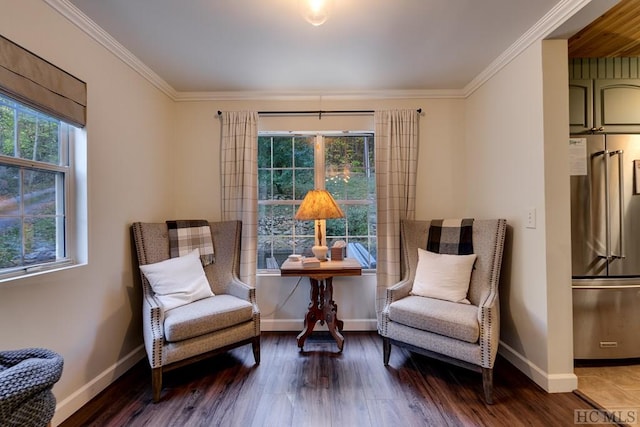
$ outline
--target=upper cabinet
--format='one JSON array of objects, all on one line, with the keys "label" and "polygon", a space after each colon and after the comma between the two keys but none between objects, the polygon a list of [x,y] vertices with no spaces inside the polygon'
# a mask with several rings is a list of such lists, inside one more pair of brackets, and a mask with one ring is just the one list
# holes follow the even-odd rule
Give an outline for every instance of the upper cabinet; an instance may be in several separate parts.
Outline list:
[{"label": "upper cabinet", "polygon": [[582,133],[604,132],[609,133],[640,133],[640,57],[627,58],[572,58],[569,62],[569,79],[570,131],[575,134]]},{"label": "upper cabinet", "polygon": [[584,133],[588,132],[594,127],[593,116],[593,80],[572,80],[569,85],[570,125],[570,129],[571,133]]},{"label": "upper cabinet", "polygon": [[606,133],[636,133],[640,132],[640,80],[634,79],[612,79],[610,80],[594,80],[595,90],[595,127],[598,128],[602,127]]}]

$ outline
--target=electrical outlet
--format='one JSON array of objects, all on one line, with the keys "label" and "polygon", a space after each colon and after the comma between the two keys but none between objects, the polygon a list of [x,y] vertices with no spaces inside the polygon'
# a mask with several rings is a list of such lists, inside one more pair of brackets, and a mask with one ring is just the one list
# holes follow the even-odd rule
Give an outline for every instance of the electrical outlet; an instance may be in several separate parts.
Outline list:
[{"label": "electrical outlet", "polygon": [[535,229],[536,227],[536,208],[529,208],[527,212],[526,224],[526,228]]}]

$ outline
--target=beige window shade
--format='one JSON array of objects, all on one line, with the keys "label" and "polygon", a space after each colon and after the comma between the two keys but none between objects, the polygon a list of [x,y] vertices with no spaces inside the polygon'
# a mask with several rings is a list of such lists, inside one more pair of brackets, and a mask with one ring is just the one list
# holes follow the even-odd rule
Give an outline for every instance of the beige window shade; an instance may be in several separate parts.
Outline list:
[{"label": "beige window shade", "polygon": [[1,36],[0,37],[0,91],[24,103],[71,124],[82,127],[86,125],[86,83],[78,79],[57,67]]}]

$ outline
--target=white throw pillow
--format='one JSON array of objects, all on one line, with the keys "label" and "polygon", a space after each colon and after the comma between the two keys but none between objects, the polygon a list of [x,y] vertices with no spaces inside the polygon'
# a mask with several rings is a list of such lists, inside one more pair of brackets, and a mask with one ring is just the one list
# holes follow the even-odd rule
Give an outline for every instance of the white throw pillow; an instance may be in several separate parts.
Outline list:
[{"label": "white throw pillow", "polygon": [[469,304],[467,297],[471,273],[477,254],[462,255],[438,254],[418,248],[418,263],[412,290],[413,295],[435,298],[455,302]]},{"label": "white throw pillow", "polygon": [[203,298],[210,297],[214,295],[210,287],[200,260],[199,250],[195,249],[190,253],[180,257],[172,258],[156,263],[139,266],[149,282],[156,296],[166,311]]}]

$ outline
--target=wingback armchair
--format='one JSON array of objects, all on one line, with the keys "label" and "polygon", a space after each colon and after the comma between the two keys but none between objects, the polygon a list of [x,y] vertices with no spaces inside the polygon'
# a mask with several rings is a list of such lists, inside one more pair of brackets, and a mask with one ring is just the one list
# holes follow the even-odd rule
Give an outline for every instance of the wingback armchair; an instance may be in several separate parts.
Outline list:
[{"label": "wingback armchair", "polygon": [[[162,387],[162,373],[246,344],[251,344],[256,365],[260,363],[260,313],[256,302],[255,289],[239,280],[241,221],[209,222],[215,254],[215,262],[204,267],[206,278],[214,295],[165,311],[145,275],[141,272],[143,295],[143,333],[146,352],[152,371],[153,402],[159,401]],[[132,227],[139,265],[158,263],[170,258],[170,247],[167,223],[151,223],[135,222]]]},{"label": "wingback armchair", "polygon": [[388,366],[392,344],[482,373],[484,396],[487,403],[493,403],[493,369],[498,347],[500,326],[498,288],[506,228],[506,221],[502,219],[490,220],[474,220],[472,235],[474,252],[477,256],[471,275],[467,298],[470,304],[466,304],[414,295],[412,291],[418,260],[418,248],[425,249],[431,221],[403,221],[401,225],[401,281],[387,290],[386,302],[381,315],[380,333],[383,339],[383,362]]}]

